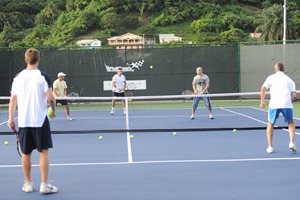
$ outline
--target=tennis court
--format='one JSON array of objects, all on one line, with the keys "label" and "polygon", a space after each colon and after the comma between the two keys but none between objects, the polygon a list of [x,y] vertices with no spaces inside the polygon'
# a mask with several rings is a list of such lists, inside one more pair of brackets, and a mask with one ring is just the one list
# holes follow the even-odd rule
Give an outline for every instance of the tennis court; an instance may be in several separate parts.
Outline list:
[{"label": "tennis court", "polygon": [[[59,187],[60,193],[43,196],[37,191],[40,183],[40,176],[38,168],[38,154],[34,151],[32,177],[36,191],[29,194],[24,194],[21,189],[23,177],[20,159],[16,151],[14,134],[0,134],[0,174],[3,185],[0,189],[1,199],[89,199],[95,198],[100,199],[279,199],[298,199],[300,186],[297,170],[300,163],[300,154],[290,152],[288,146],[289,140],[288,133],[284,128],[282,117],[278,121],[274,136],[274,154],[266,154],[266,139],[265,130],[267,118],[267,112],[258,108],[257,99],[242,101],[241,98],[226,101],[226,105],[218,99],[213,99],[214,120],[209,120],[207,111],[204,107],[197,109],[195,120],[190,120],[191,108],[191,100],[187,98],[167,100],[165,105],[163,99],[155,99],[150,102],[133,97],[132,101],[128,101],[128,114],[124,115],[121,108],[117,109],[115,116],[110,114],[110,106],[108,102],[71,103],[71,111],[74,121],[66,121],[64,110],[59,110],[56,119],[50,122],[54,132],[53,136],[54,148],[50,150],[51,165],[49,177],[53,184]],[[7,113],[1,110],[1,132],[9,133],[6,127]],[[296,144],[298,140],[300,129],[297,129]],[[295,102],[295,114],[298,107],[298,102]],[[3,145],[3,141],[8,141],[10,145]],[[299,121],[296,115],[295,122],[299,126]],[[233,126],[238,132],[232,131]],[[99,135],[104,138],[99,141]],[[177,135],[172,135],[175,130]],[[130,139],[129,135],[135,136]]]}]

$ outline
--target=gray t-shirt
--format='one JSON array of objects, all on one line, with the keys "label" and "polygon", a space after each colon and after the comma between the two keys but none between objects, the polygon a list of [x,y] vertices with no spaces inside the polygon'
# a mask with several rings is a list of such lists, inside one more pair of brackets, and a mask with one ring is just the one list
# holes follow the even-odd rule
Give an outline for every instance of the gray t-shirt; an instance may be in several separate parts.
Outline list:
[{"label": "gray t-shirt", "polygon": [[[194,85],[196,85],[197,93],[201,93],[201,91],[205,88],[208,83],[209,85],[210,80],[209,82],[209,78],[206,74],[202,74],[202,76],[198,75],[195,76],[192,83]],[[208,89],[207,91],[204,93],[208,93]]]}]

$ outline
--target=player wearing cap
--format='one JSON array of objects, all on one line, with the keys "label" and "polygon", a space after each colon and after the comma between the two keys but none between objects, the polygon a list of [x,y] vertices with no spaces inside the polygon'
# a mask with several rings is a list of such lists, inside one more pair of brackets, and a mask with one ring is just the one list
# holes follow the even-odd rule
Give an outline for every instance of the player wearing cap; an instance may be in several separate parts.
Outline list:
[{"label": "player wearing cap", "polygon": [[274,125],[280,113],[282,113],[283,116],[288,125],[289,134],[290,138],[289,149],[295,153],[297,149],[294,143],[295,133],[295,127],[293,119],[293,108],[292,101],[296,100],[297,96],[296,91],[295,82],[284,73],[285,69],[283,63],[277,63],[274,68],[274,74],[271,75],[266,79],[261,88],[261,102],[260,107],[263,108],[265,107],[265,94],[267,89],[270,89],[270,94],[271,98],[269,104],[268,116],[267,137],[268,144],[267,153],[273,153],[273,146],[272,142],[273,136]]},{"label": "player wearing cap", "polygon": [[[62,72],[59,72],[57,76],[58,77],[57,80],[54,81],[53,86],[53,93],[55,97],[66,97],[67,95],[67,85],[65,81],[64,82],[64,77],[67,75]],[[72,120],[74,119],[70,117],[70,111],[69,106],[67,100],[56,100],[56,106],[58,102],[59,103],[65,107],[66,114],[67,116],[67,120]]]},{"label": "player wearing cap", "polygon": [[[194,78],[192,83],[193,91],[194,94],[208,94],[208,90],[210,83],[209,77],[205,74],[203,74],[203,70],[202,67],[198,67],[196,70],[196,74],[197,74]],[[201,99],[203,99],[204,102],[209,113],[209,117],[210,119],[214,119],[212,113],[212,108],[209,97],[197,97],[195,98],[194,98],[192,110],[192,114],[190,118],[190,119],[194,119],[195,115],[195,112]]]},{"label": "player wearing cap", "polygon": [[[118,68],[117,74],[114,75],[112,79],[112,84],[113,96],[116,97],[125,97],[125,92],[126,84],[126,78],[123,74],[123,72],[122,68]],[[115,98],[113,98],[112,101],[112,107],[111,114],[113,115],[115,111]],[[122,102],[124,110],[124,114],[126,114],[126,111],[125,100],[122,100]]]}]

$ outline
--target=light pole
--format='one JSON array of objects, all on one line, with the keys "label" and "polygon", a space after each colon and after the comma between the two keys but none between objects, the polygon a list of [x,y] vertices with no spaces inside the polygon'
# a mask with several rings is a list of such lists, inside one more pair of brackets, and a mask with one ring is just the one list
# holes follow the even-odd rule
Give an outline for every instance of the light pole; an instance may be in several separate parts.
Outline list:
[{"label": "light pole", "polygon": [[286,22],[286,0],[284,0],[284,5],[283,6],[284,10],[284,14],[283,21],[284,19],[283,26],[283,44],[287,43],[286,42],[286,29],[287,29],[286,25],[287,27]]}]

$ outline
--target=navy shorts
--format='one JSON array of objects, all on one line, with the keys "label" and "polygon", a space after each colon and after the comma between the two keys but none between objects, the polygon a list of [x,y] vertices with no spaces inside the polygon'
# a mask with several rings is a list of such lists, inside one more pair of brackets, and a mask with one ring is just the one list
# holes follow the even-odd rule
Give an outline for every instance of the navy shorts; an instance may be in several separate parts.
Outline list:
[{"label": "navy shorts", "polygon": [[120,93],[113,92],[113,96],[116,97],[125,97],[125,93],[124,92]]},{"label": "navy shorts", "polygon": [[68,105],[68,104],[67,100],[56,100],[56,106],[59,102],[61,105]]},{"label": "navy shorts", "polygon": [[33,150],[36,149],[40,152],[43,150],[46,150],[53,147],[51,135],[50,126],[49,121],[47,116],[42,127],[31,127],[19,128],[19,136],[21,148],[23,154],[28,154],[32,153]]}]

